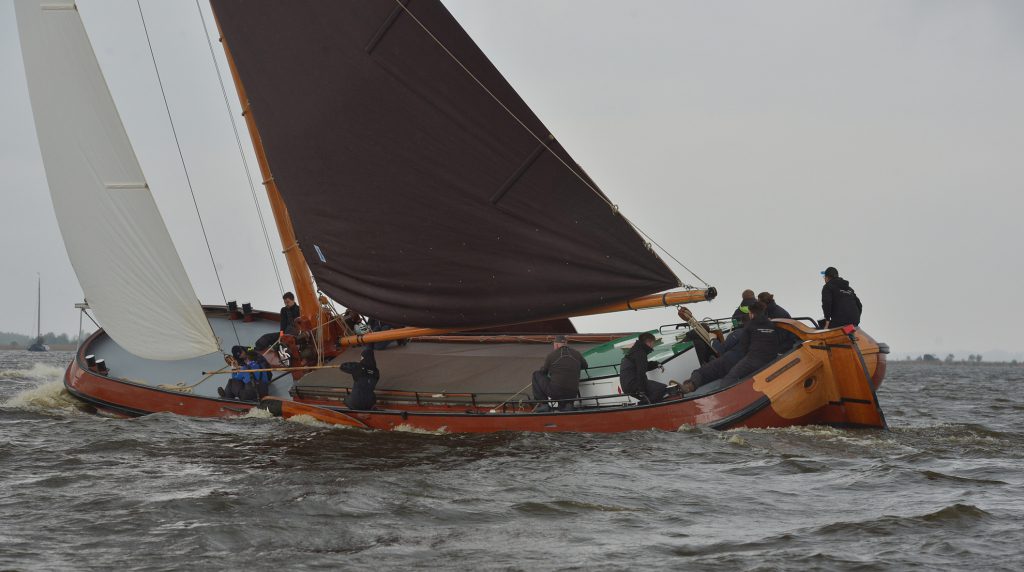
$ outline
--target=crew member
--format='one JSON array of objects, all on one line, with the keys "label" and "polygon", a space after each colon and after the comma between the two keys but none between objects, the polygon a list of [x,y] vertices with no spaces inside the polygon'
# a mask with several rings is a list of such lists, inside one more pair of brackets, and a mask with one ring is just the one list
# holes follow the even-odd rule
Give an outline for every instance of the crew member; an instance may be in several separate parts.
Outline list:
[{"label": "crew member", "polygon": [[[560,335],[555,338],[553,344],[554,350],[548,354],[541,369],[534,372],[532,386],[533,400],[538,401],[557,400],[559,410],[573,409],[572,400],[578,396],[581,370],[589,367],[584,357],[576,350],[568,346],[567,336]],[[533,411],[542,412],[551,410],[546,403],[541,403]]]},{"label": "crew member", "polygon": [[225,399],[238,400],[242,394],[249,374],[243,371],[239,362],[234,355],[225,355],[224,358],[226,364],[231,367],[232,372],[225,386],[217,388],[218,395]]},{"label": "crew member", "polygon": [[246,362],[245,369],[249,371],[252,384],[251,390],[247,392],[246,397],[250,400],[256,401],[266,396],[269,392],[269,388],[272,378],[272,372],[258,370],[266,370],[271,368],[269,362],[258,352],[253,349],[249,349],[246,353]]},{"label": "crew member", "polygon": [[750,332],[745,328],[738,328],[731,331],[719,348],[720,355],[692,372],[689,379],[682,383],[681,390],[683,394],[689,393],[704,385],[720,379],[727,375],[732,368],[743,358],[746,350],[745,340]]},{"label": "crew member", "polygon": [[297,334],[297,329],[294,323],[296,319],[300,316],[300,309],[295,300],[295,295],[291,292],[286,292],[283,296],[284,307],[280,309],[280,331],[292,335]]},{"label": "crew member", "polygon": [[756,301],[757,301],[753,290],[747,289],[742,292],[740,304],[734,312],[732,316],[734,326],[738,327],[744,324],[750,319],[748,311],[749,305]]},{"label": "crew member", "polygon": [[[766,306],[765,313],[768,319],[791,319],[790,313],[776,303],[773,295],[768,292],[761,292],[756,299]],[[779,345],[778,346],[778,353],[786,353],[796,343],[797,339],[795,335],[778,327],[776,328]]]},{"label": "crew member", "polygon": [[847,280],[840,277],[836,268],[829,267],[821,273],[824,278],[825,283],[822,290],[823,328],[838,327],[849,325],[859,325],[862,311],[862,304]]},{"label": "crew member", "polygon": [[656,341],[655,336],[649,332],[641,333],[633,346],[620,362],[620,386],[623,393],[645,399],[651,403],[656,403],[665,397],[667,385],[647,378],[647,372],[654,369],[663,368],[657,361],[647,361],[647,356],[652,352]]},{"label": "crew member", "polygon": [[370,344],[362,351],[360,362],[348,362],[341,364],[340,369],[344,372],[349,373],[353,379],[352,391],[345,400],[346,406],[354,410],[371,410],[376,402],[375,388],[380,378],[380,373],[377,367],[373,348]]},{"label": "crew member", "polygon": [[765,313],[765,305],[756,300],[749,308],[751,319],[745,327],[747,333],[742,342],[745,347],[744,357],[731,368],[729,372],[723,379],[723,384],[728,385],[746,377],[763,367],[776,358],[778,354],[778,340],[775,327]]}]

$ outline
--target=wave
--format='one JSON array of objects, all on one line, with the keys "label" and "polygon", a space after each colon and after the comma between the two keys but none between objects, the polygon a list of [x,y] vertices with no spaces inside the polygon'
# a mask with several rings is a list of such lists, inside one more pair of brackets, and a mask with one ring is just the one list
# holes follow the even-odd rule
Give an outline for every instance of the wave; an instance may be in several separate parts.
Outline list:
[{"label": "wave", "polygon": [[417,434],[432,435],[444,435],[448,434],[447,428],[444,426],[436,430],[428,430],[411,426],[407,424],[401,424],[394,427],[392,431]]},{"label": "wave", "polygon": [[272,419],[276,417],[268,410],[257,407],[252,407],[244,414],[237,417],[236,419]]},{"label": "wave", "polygon": [[62,381],[57,380],[31,387],[18,393],[0,405],[5,408],[20,409],[37,412],[42,411],[75,412],[81,410],[83,404],[68,393],[65,389]]},{"label": "wave", "polygon": [[49,380],[62,380],[65,372],[65,368],[61,366],[57,366],[43,363],[34,363],[32,367],[28,369],[22,369],[0,370],[0,379],[9,380],[36,380],[40,381]]}]

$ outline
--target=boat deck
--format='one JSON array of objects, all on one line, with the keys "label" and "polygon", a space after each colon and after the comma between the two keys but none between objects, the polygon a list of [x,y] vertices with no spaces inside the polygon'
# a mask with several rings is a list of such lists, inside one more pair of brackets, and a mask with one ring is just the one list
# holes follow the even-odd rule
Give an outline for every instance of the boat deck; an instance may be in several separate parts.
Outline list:
[{"label": "boat deck", "polygon": [[[186,360],[166,361],[144,359],[129,353],[108,336],[102,335],[91,343],[87,351],[100,359],[104,359],[112,377],[154,387],[162,385],[193,384],[205,378],[203,372],[216,371],[226,366],[221,353],[214,353]],[[228,353],[233,345],[251,346],[260,336],[277,330],[278,322],[260,318],[249,323],[239,320],[228,320],[225,314],[208,313],[207,317],[224,351]],[[217,388],[225,385],[229,376],[225,374],[211,375],[192,389],[191,395],[218,398]],[[270,389],[270,395],[289,399],[293,383],[291,375],[278,374]]]}]

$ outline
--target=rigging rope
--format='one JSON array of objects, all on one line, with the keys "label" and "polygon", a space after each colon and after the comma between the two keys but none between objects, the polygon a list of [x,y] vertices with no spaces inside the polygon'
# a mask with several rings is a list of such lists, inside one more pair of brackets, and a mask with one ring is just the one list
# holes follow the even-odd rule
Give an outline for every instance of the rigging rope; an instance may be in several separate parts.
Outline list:
[{"label": "rigging rope", "polygon": [[[177,134],[157,63],[141,4],[141,0],[137,0],[137,4],[144,31],[158,83],[162,96],[173,136],[197,216],[204,240],[214,272],[225,306],[227,305],[227,298],[224,288],[200,211],[196,197]],[[231,320],[231,324],[237,343],[241,344],[236,327]]]},{"label": "rigging rope", "polygon": [[237,146],[245,171],[253,200],[257,213],[280,292],[285,291],[263,212],[258,200],[254,182],[249,164],[244,152],[234,115],[231,109],[230,102],[219,65],[215,53],[211,38],[199,0],[196,0],[196,6],[206,37],[224,101],[231,123]]},{"label": "rigging rope", "polygon": [[412,13],[402,0],[395,0],[396,4],[415,21],[420,28],[478,85],[511,117],[545,149],[561,162],[564,166],[590,190],[605,202],[633,228],[651,243],[660,249],[681,267],[706,286],[711,286],[685,265],[670,252],[620,211],[617,205],[612,202],[575,169],[549,147],[546,141],[535,133],[478,78],[469,70],[467,66]]}]

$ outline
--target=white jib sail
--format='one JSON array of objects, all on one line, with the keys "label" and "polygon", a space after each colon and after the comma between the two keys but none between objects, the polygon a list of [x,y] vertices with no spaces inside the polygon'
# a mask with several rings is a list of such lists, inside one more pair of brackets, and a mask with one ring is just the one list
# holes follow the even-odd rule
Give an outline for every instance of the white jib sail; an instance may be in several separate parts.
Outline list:
[{"label": "white jib sail", "polygon": [[146,182],[106,84],[76,7],[66,0],[16,0],[15,7],[32,108],[53,204],[67,252],[88,302],[108,334],[125,349],[140,357],[159,360],[186,359],[219,351],[219,345],[204,314]]}]

